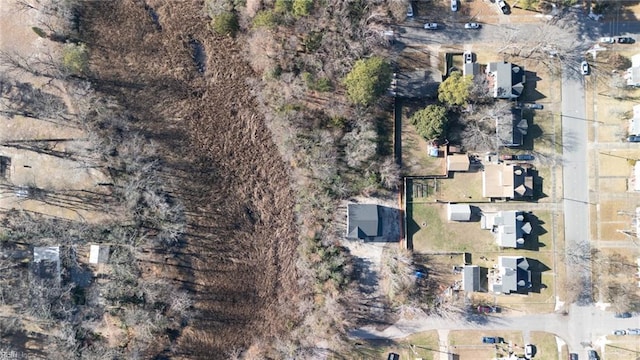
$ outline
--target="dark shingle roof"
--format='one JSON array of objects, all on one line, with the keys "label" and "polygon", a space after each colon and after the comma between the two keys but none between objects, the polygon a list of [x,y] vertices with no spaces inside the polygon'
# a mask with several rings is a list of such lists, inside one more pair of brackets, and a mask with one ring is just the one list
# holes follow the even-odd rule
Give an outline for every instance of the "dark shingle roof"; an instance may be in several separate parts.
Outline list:
[{"label": "dark shingle roof", "polygon": [[356,239],[363,239],[369,237],[373,237],[380,236],[380,222],[378,209],[378,205],[368,204],[348,204],[348,221],[347,238]]}]

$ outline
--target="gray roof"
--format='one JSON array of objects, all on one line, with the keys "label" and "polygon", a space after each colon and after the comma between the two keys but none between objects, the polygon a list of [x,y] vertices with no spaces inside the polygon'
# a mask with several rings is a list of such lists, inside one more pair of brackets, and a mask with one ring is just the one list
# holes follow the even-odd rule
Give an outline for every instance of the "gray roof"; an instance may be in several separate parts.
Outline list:
[{"label": "gray roof", "polygon": [[507,62],[492,62],[488,64],[487,72],[493,74],[493,85],[494,97],[510,99],[519,97],[522,93],[524,89],[525,77],[524,68]]},{"label": "gray roof", "polygon": [[632,67],[627,70],[627,76],[626,74],[627,80],[627,85],[634,86],[640,84],[640,67]]},{"label": "gray roof", "polygon": [[370,204],[348,204],[348,215],[347,238],[354,239],[364,239],[370,237],[376,237],[381,235],[381,224],[379,216],[379,209],[378,205]]},{"label": "gray roof", "polygon": [[[531,273],[529,269],[529,265],[527,259],[523,257],[511,256],[499,256],[499,265],[501,269],[501,293],[522,292],[526,292],[531,286]],[[496,289],[494,286],[494,292]]]},{"label": "gray roof", "polygon": [[476,62],[472,62],[474,63],[465,63],[463,66],[463,76],[475,76],[479,74],[480,72],[480,64]]},{"label": "gray roof", "polygon": [[512,108],[508,116],[501,116],[496,119],[496,132],[500,142],[504,146],[520,146],[523,144],[524,138],[528,130],[528,124],[527,120],[522,118],[522,108]]},{"label": "gray roof", "polygon": [[470,292],[479,291],[480,287],[480,270],[479,266],[475,265],[465,265],[463,268],[463,272],[462,287],[464,292]]},{"label": "gray roof", "polygon": [[493,219],[494,221],[492,230],[497,236],[496,240],[499,246],[504,247],[520,248],[524,247],[525,236],[529,234],[531,230],[531,226],[529,222],[525,222],[524,213],[520,211],[510,210],[512,211],[500,211]]},{"label": "gray roof", "polygon": [[467,204],[454,204],[448,203],[448,220],[455,221],[469,221],[471,217],[471,207]]},{"label": "gray roof", "polygon": [[89,262],[94,264],[103,263],[103,264],[108,262],[109,254],[110,250],[108,245],[91,245],[90,247]]}]

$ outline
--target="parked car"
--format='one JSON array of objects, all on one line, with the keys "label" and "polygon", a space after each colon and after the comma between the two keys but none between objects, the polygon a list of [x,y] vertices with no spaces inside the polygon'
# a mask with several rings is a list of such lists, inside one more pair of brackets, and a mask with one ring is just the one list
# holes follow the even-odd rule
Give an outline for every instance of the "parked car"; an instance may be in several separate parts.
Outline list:
[{"label": "parked car", "polygon": [[632,314],[629,312],[617,312],[619,313],[615,313],[614,316],[616,318],[628,318],[632,317]]},{"label": "parked car", "polygon": [[616,42],[615,38],[611,37],[601,37],[599,41],[601,43],[605,43],[612,44]]},{"label": "parked car", "polygon": [[501,155],[501,160],[512,160],[529,161],[534,160],[534,156],[530,154],[521,154],[517,155],[513,154],[505,154]]},{"label": "parked car", "polygon": [[614,330],[613,333],[613,335],[621,336],[622,335],[626,335],[626,331],[624,330]]},{"label": "parked car", "polygon": [[482,314],[491,313],[497,312],[497,308],[492,306],[482,305],[481,305],[476,308],[476,310],[477,312]]},{"label": "parked car", "polygon": [[582,75],[588,75],[590,71],[589,65],[587,61],[582,61],[580,65],[580,67]]},{"label": "parked car", "polygon": [[399,360],[400,358],[399,354],[395,353],[389,353],[387,359],[388,360]]},{"label": "parked car", "polygon": [[438,24],[436,23],[425,23],[424,25],[424,29],[429,30],[437,30],[438,26]]},{"label": "parked car", "polygon": [[407,17],[412,18],[414,16],[413,7],[411,3],[410,2],[407,8]]},{"label": "parked car", "polygon": [[523,105],[525,106],[523,107],[530,109],[543,109],[543,105],[542,104],[534,103],[528,103]]},{"label": "parked car", "polygon": [[635,42],[635,41],[633,38],[629,37],[618,37],[617,40],[618,43],[623,44],[631,44]]},{"label": "parked car", "polygon": [[599,360],[599,357],[596,351],[594,350],[588,350],[588,352],[587,352],[589,360]]},{"label": "parked car", "polygon": [[473,54],[470,52],[465,52],[463,53],[464,63],[472,63],[473,61]]},{"label": "parked car", "polygon": [[627,138],[628,143],[629,142],[640,142],[640,135],[632,135]]},{"label": "parked car", "polygon": [[626,334],[629,335],[640,335],[640,329],[636,328],[634,329],[627,329]]},{"label": "parked car", "polygon": [[510,14],[510,9],[509,5],[504,2],[506,1],[500,0],[497,1],[497,6],[499,7],[503,14],[507,15]]},{"label": "parked car", "polygon": [[569,356],[569,360],[579,360],[578,354],[576,353],[570,353]]},{"label": "parked car", "polygon": [[465,23],[464,27],[466,28],[464,29],[478,29],[480,28],[480,24],[472,22],[473,23]]},{"label": "parked car", "polygon": [[451,10],[454,12],[458,11],[458,0],[451,0]]},{"label": "parked car", "polygon": [[525,358],[528,359],[532,359],[534,356],[534,347],[532,344],[529,344],[525,345]]},{"label": "parked car", "polygon": [[485,344],[489,344],[504,343],[504,339],[501,337],[488,337],[484,336],[486,337],[482,337],[482,342]]}]

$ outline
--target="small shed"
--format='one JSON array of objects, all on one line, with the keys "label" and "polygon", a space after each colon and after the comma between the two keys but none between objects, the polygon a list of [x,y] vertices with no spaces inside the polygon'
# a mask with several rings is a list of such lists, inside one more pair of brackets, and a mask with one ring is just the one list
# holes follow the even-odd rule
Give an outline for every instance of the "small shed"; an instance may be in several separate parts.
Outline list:
[{"label": "small shed", "polygon": [[464,265],[462,273],[462,287],[463,291],[468,292],[475,292],[480,290],[480,269],[478,265]]},{"label": "small shed", "polygon": [[468,171],[470,166],[470,162],[469,157],[465,154],[451,154],[447,156],[447,171],[464,171],[462,172]]},{"label": "small shed", "polygon": [[109,246],[99,245],[91,245],[89,255],[89,263],[94,264],[104,264],[108,262],[109,254]]},{"label": "small shed", "polygon": [[471,218],[471,207],[466,204],[453,204],[449,203],[447,208],[448,220],[451,221],[469,221]]}]

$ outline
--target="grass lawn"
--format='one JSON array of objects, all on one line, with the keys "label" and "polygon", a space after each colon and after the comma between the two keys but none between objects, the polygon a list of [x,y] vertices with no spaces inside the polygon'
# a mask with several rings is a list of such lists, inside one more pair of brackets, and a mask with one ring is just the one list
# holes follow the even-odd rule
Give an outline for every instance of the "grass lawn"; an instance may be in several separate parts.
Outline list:
[{"label": "grass lawn", "polygon": [[603,359],[630,360],[637,360],[640,355],[640,341],[638,341],[637,337],[631,336],[615,336],[611,335],[606,338],[610,341],[605,347],[601,354]]},{"label": "grass lawn", "polygon": [[[360,341],[360,345],[353,344],[353,351],[345,358],[366,360],[373,359],[386,359],[386,355],[390,352],[398,353],[401,359],[406,359],[421,358],[425,360],[439,360],[439,340],[437,330],[414,334],[397,341],[378,340],[366,341]],[[342,359],[346,357],[338,357]]]},{"label": "grass lawn", "polygon": [[424,105],[420,106],[410,103],[405,103],[403,114],[401,134],[402,154],[402,169],[405,176],[410,176],[442,175],[446,174],[446,166],[444,157],[432,157],[428,155],[427,149],[428,145],[426,140],[418,134],[414,126],[408,122],[409,116],[415,111],[421,109]]},{"label": "grass lawn", "polygon": [[[522,336],[521,332],[515,331],[479,330],[471,331],[451,331],[448,338],[451,352],[459,355],[461,359],[472,359],[476,360],[493,359],[499,357],[508,355],[508,344],[523,344]],[[482,336],[491,336],[504,338],[505,344],[482,344]]]},{"label": "grass lawn", "polygon": [[530,338],[531,344],[535,345],[537,351],[535,357],[540,358],[547,360],[558,360],[558,348],[555,335],[550,333],[534,331],[530,333]]},{"label": "grass lawn", "polygon": [[447,222],[446,217],[446,204],[430,203],[407,203],[408,236],[413,245],[414,252],[425,253],[436,251],[467,252],[474,253],[478,252],[497,251],[493,235],[488,231],[482,231],[478,222]]}]

